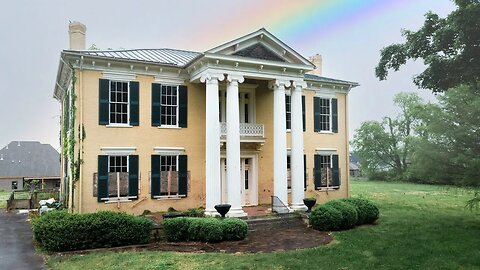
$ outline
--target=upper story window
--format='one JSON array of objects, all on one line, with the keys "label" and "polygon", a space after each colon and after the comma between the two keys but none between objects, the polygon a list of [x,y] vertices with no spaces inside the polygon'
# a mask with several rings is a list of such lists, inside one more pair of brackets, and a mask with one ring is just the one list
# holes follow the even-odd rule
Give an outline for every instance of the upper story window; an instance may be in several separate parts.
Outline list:
[{"label": "upper story window", "polygon": [[183,85],[164,85],[157,83],[152,83],[152,110],[151,114],[152,118],[152,126],[165,127],[180,127],[185,128],[187,127],[188,105],[188,96],[187,87]]},{"label": "upper story window", "polygon": [[178,86],[174,86],[162,85],[161,92],[161,125],[172,126],[177,126],[178,112]]},{"label": "upper story window", "polygon": [[129,124],[129,86],[128,82],[110,81],[110,124]]},{"label": "upper story window", "polygon": [[314,97],[314,132],[329,132],[338,133],[338,103],[336,98],[332,98]]},{"label": "upper story window", "polygon": [[[292,112],[291,100],[291,96],[288,94],[286,94],[285,97],[285,103],[286,109],[285,107],[286,115],[286,129],[289,130],[291,129],[291,123],[292,117],[291,110]],[[303,131],[306,131],[306,126],[305,107],[305,96],[302,96],[302,117]]]},{"label": "upper story window", "polygon": [[134,81],[119,81],[104,79],[99,79],[99,125],[128,126],[139,126],[139,83]]}]

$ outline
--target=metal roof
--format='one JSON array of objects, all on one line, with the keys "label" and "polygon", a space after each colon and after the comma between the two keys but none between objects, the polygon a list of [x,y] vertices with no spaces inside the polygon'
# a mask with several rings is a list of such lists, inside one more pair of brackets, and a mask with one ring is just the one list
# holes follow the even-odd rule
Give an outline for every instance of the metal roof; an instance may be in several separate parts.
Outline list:
[{"label": "metal roof", "polygon": [[354,86],[359,86],[359,84],[355,82],[353,82],[342,80],[334,79],[316,75],[310,74],[305,74],[304,76],[305,80],[321,82],[325,83],[342,84],[346,84]]},{"label": "metal roof", "polygon": [[60,154],[49,144],[41,144],[40,142],[32,141],[13,141],[0,150],[0,178],[11,176],[34,177],[47,177],[60,176]]},{"label": "metal roof", "polygon": [[198,57],[203,54],[197,52],[163,48],[159,49],[139,49],[117,50],[63,50],[67,53],[79,54],[89,56],[113,59],[130,60],[147,62],[165,64],[183,67]]}]

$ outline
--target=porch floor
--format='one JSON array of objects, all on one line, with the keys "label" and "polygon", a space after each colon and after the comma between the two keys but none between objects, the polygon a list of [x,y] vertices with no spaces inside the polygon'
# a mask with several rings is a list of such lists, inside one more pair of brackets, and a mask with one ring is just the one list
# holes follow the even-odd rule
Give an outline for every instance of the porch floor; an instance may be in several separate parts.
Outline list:
[{"label": "porch floor", "polygon": [[264,205],[259,205],[257,206],[246,206],[242,208],[245,213],[247,213],[247,217],[253,217],[266,216],[271,214],[271,207]]}]

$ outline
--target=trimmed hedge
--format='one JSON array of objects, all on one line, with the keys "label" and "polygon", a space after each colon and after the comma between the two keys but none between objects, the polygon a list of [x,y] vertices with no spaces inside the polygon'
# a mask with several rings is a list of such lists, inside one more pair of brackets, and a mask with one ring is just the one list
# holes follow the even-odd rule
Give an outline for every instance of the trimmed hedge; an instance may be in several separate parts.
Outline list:
[{"label": "trimmed hedge", "polygon": [[342,216],[340,223],[341,223],[340,228],[341,229],[349,229],[353,228],[357,224],[358,216],[356,208],[352,205],[341,200],[333,200],[328,202],[325,204],[331,206],[334,208],[340,211],[340,212]]},{"label": "trimmed hedge", "polygon": [[95,213],[83,214],[70,214],[64,211],[50,211],[37,218],[32,219],[33,232],[35,239],[41,247],[48,251],[67,251],[118,246],[137,244],[142,244],[148,242],[150,238],[152,226],[152,222],[148,218],[134,216],[123,213],[104,211]]},{"label": "trimmed hedge", "polygon": [[322,231],[331,231],[340,230],[342,227],[342,213],[337,209],[329,205],[324,204],[314,208],[310,216],[310,224],[314,229]]},{"label": "trimmed hedge", "polygon": [[349,199],[344,199],[342,200],[352,205],[357,209],[358,217],[357,225],[367,224],[371,224],[375,222],[379,217],[379,211],[378,207],[371,202],[367,200],[358,198],[347,198]]},{"label": "trimmed hedge", "polygon": [[248,226],[245,221],[235,218],[227,218],[223,219],[213,218],[202,218],[181,217],[177,218],[167,219],[163,221],[163,228],[168,241],[178,242],[179,241],[194,241],[217,242],[225,240],[243,240],[247,236],[248,230]]}]

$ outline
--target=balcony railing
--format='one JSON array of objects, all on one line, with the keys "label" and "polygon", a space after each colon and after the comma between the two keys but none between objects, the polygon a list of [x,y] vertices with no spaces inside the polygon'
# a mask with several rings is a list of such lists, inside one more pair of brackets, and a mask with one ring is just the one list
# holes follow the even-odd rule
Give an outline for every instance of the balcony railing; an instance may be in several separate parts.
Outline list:
[{"label": "balcony railing", "polygon": [[[264,137],[264,125],[262,124],[244,123],[240,123],[240,136],[243,137]],[[221,136],[226,136],[227,130],[227,126],[225,122],[221,122],[220,125],[220,130]]]}]

